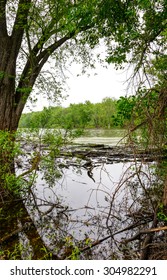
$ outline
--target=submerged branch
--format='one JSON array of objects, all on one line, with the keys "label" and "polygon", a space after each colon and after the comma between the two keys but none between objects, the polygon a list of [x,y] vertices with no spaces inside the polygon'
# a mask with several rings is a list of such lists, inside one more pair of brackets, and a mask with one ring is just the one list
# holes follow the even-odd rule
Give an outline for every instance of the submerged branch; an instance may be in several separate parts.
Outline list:
[{"label": "submerged branch", "polygon": [[138,222],[137,222],[124,228],[124,229],[118,231],[103,238],[99,240],[98,240],[91,244],[91,246],[88,246],[82,249],[81,248],[81,253],[91,249],[96,246],[109,239],[109,238],[113,238],[114,236],[124,232],[135,228],[144,224],[148,222],[149,221],[145,221],[140,223]]},{"label": "submerged branch", "polygon": [[165,227],[153,228],[145,230],[142,230],[140,231],[135,235],[131,238],[124,240],[124,243],[127,243],[135,240],[140,238],[142,234],[151,234],[156,232],[163,231],[167,230],[167,226],[163,226]]}]

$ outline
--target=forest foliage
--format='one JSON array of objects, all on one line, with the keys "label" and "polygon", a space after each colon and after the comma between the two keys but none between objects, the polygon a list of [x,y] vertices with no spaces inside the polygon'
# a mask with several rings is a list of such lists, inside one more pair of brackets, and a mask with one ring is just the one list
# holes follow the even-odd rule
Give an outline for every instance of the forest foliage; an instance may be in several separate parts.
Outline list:
[{"label": "forest foliage", "polygon": [[126,127],[127,123],[131,118],[132,114],[135,105],[136,99],[134,95],[129,97],[120,97],[117,101],[115,98],[105,97],[101,102],[97,103],[91,103],[90,101],[86,101],[83,103],[75,104],[71,104],[67,107],[58,106],[54,107],[45,108],[41,111],[27,113],[22,115],[19,125],[20,128],[54,128],[73,129],[96,128],[102,128],[109,129],[115,127]]}]

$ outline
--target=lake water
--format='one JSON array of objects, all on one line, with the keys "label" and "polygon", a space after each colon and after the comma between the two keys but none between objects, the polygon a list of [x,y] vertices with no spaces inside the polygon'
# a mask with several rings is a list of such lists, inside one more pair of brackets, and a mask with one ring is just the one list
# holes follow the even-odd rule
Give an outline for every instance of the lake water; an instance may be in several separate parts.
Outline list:
[{"label": "lake water", "polygon": [[[38,205],[38,209],[28,206],[29,210],[34,216],[41,235],[47,244],[54,250],[59,247],[58,241],[70,238],[70,242],[83,241],[89,239],[93,242],[101,239],[108,235],[114,234],[116,237],[110,240],[110,246],[113,241],[112,247],[113,253],[121,239],[130,235],[127,232],[118,234],[121,229],[127,227],[132,220],[129,218],[132,213],[140,209],[143,194],[143,190],[138,187],[135,181],[141,179],[143,186],[148,179],[146,175],[150,172],[147,165],[140,162],[135,162],[131,160],[123,162],[121,157],[119,162],[113,159],[110,161],[103,156],[89,159],[89,165],[83,160],[79,159],[75,157],[59,157],[55,159],[55,170],[51,177],[49,171],[44,172],[40,169],[37,173],[36,183],[33,188],[34,197],[30,197],[30,204],[34,203]],[[102,144],[108,147],[116,146],[120,142],[121,138],[124,134],[123,130],[103,131],[95,131],[89,130],[81,137],[74,140],[74,144],[84,145],[91,144]],[[107,243],[101,246],[101,255],[102,253]],[[138,173],[138,170],[143,170],[142,178]],[[107,256],[100,255],[100,258],[107,258]],[[52,178],[47,182],[48,175]],[[125,149],[120,147],[120,151]],[[137,174],[132,176],[132,172]],[[93,258],[97,258],[96,254]]]},{"label": "lake water", "polygon": [[[84,131],[84,136],[77,138],[74,141],[74,143],[86,144],[90,143],[91,144],[101,144],[113,146],[117,145],[119,143],[123,143],[126,141],[123,138],[125,134],[125,131],[122,129],[112,129],[108,130],[102,129],[88,129]],[[122,138],[122,142],[121,140]]]},{"label": "lake water", "polygon": [[[76,168],[70,166],[68,169],[63,169],[61,179],[57,180],[53,186],[48,186],[44,179],[42,179],[42,174],[38,177],[38,181],[36,191],[37,196],[41,198],[54,204],[57,199],[62,199],[62,204],[64,207],[68,207],[67,211],[70,215],[68,221],[71,228],[70,233],[74,235],[77,238],[83,238],[86,233],[90,232],[91,220],[90,222],[91,216],[93,220],[93,218],[101,216],[102,220],[106,218],[108,214],[110,202],[121,179],[122,173],[129,167],[128,163],[107,164],[99,164],[93,168],[92,173],[92,178],[89,177],[86,169],[80,168],[81,167]],[[81,227],[79,230],[75,230],[75,226],[78,228],[77,222],[81,224],[85,225],[86,224],[90,226],[88,228],[84,226],[84,231],[81,232]],[[121,196],[121,191],[115,196]],[[92,238],[98,238],[93,234]],[[48,208],[44,209],[44,207],[42,207],[45,212]],[[58,213],[60,210],[58,208]]]}]

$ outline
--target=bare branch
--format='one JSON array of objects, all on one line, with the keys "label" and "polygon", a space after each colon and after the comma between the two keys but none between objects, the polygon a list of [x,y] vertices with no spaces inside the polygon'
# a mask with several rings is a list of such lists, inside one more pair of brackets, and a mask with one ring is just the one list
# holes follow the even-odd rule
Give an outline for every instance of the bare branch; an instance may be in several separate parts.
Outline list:
[{"label": "bare branch", "polygon": [[144,221],[140,222],[135,222],[135,223],[128,226],[118,231],[103,238],[99,240],[98,240],[91,244],[91,246],[88,246],[82,249],[81,248],[81,253],[91,249],[92,248],[98,245],[99,245],[110,238],[113,238],[114,236],[126,231],[131,230],[129,229],[133,229],[148,222],[149,221],[145,222]]}]

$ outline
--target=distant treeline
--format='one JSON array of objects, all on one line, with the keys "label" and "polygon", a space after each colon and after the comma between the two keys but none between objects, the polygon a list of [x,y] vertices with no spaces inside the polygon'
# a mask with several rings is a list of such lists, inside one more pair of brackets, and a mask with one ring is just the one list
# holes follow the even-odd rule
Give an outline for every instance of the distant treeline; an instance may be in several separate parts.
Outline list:
[{"label": "distant treeline", "polygon": [[19,126],[22,128],[63,128],[67,129],[90,128],[102,128],[123,127],[125,126],[127,121],[131,118],[132,111],[135,103],[135,97],[131,96],[132,97],[120,97],[118,100],[107,97],[103,99],[101,103],[94,104],[89,101],[84,102],[86,103],[72,104],[66,108],[60,106],[45,108],[41,111],[28,113],[22,115]]}]

